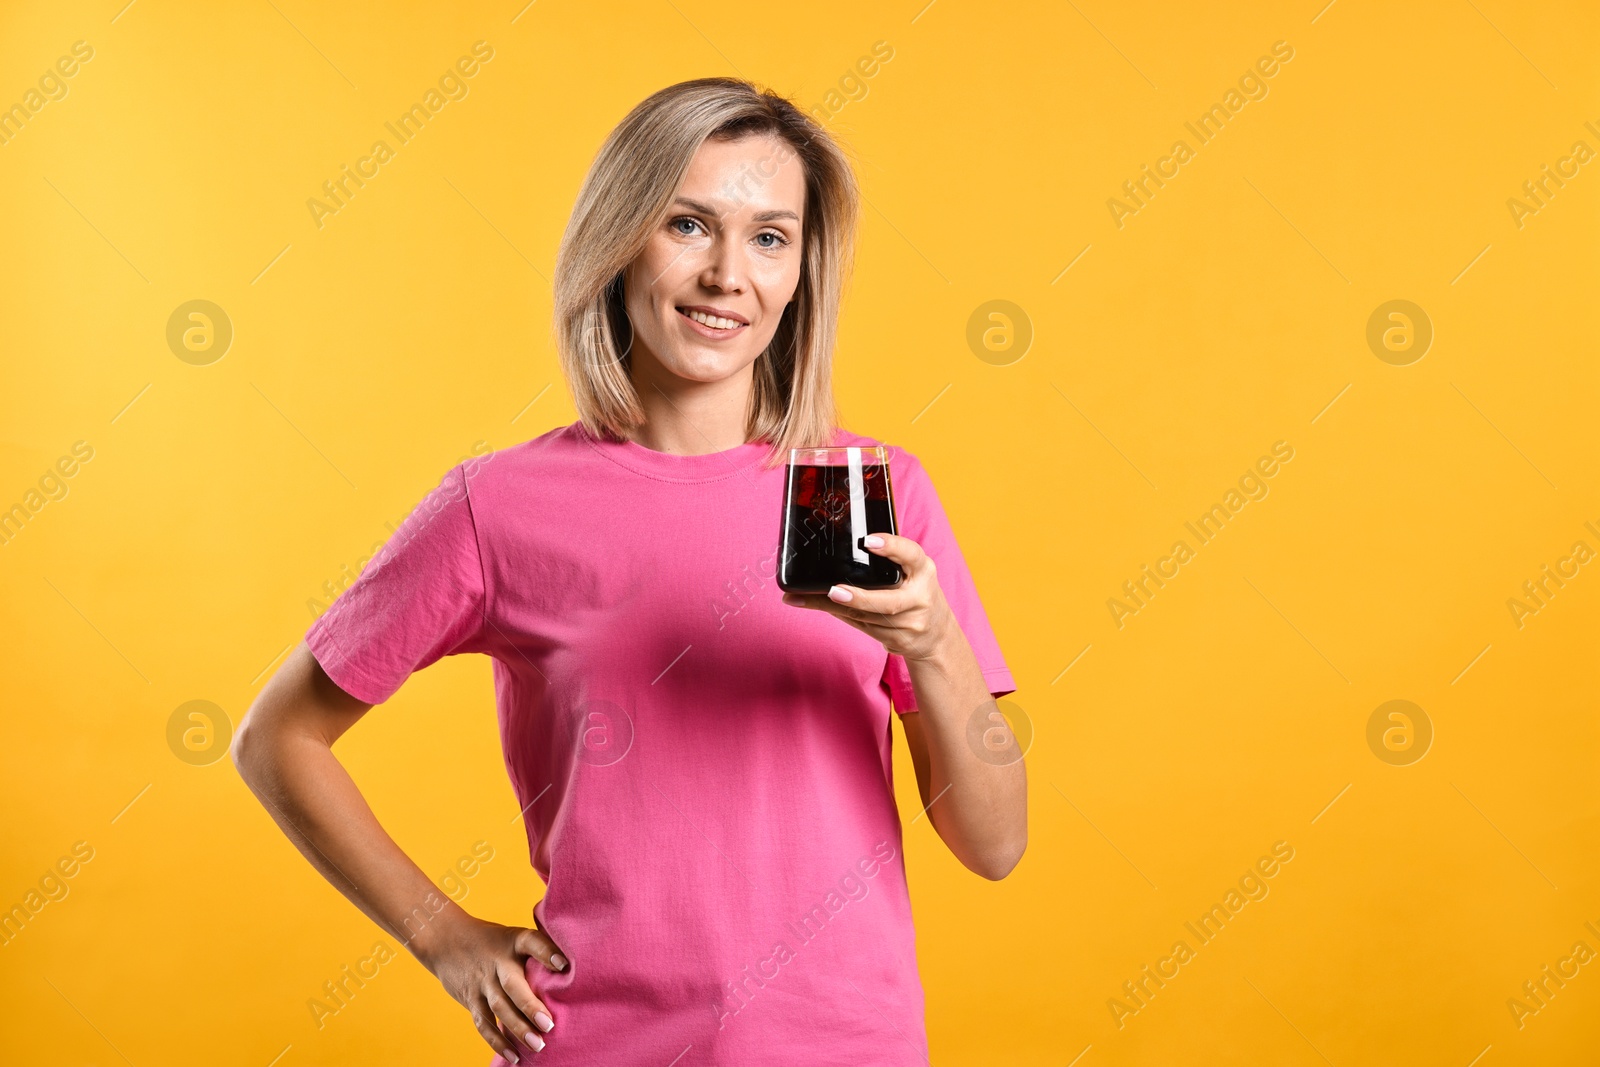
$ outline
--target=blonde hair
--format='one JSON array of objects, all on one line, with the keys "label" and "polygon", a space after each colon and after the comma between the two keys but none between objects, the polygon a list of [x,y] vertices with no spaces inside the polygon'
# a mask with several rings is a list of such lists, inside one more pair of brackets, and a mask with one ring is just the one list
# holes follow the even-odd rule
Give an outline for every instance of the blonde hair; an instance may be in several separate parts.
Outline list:
[{"label": "blonde hair", "polygon": [[[787,458],[789,448],[831,445],[838,415],[832,389],[832,359],[840,301],[852,270],[859,194],[848,158],[826,131],[783,97],[740,79],[717,77],[686,81],[658,90],[636,106],[605,139],[584,180],[556,256],[552,313],[557,349],[582,425],[598,438],[621,439],[645,417],[629,374],[632,331],[623,304],[623,273],[666,217],[697,150],[708,139],[734,140],[751,135],[773,135],[803,163],[806,190],[801,245],[801,272],[794,300],[786,306],[772,340],[755,362],[746,440],[770,442],[769,467]],[[748,170],[730,195],[741,196]],[[756,183],[773,176],[757,167]]]}]

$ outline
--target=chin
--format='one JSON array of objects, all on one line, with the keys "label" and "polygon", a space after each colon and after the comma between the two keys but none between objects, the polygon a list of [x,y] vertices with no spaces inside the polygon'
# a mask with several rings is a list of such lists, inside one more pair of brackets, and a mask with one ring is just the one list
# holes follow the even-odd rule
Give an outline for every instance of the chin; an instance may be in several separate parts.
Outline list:
[{"label": "chin", "polygon": [[669,371],[680,378],[707,383],[721,381],[733,375],[753,361],[734,357],[729,353],[724,352],[700,354],[692,351],[679,352],[666,366]]}]

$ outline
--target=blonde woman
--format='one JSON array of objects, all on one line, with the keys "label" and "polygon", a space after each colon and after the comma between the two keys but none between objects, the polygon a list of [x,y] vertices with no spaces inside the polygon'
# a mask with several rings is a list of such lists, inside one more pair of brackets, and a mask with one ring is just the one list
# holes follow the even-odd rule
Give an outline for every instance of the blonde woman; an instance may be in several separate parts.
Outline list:
[{"label": "blonde woman", "polygon": [[[1019,753],[998,759],[973,737],[993,733],[994,698],[1015,688],[928,472],[904,449],[890,460],[901,534],[866,540],[906,574],[898,588],[784,595],[773,580],[788,448],[878,443],[835,426],[830,370],[841,293],[850,267],[858,196],[848,161],[827,134],[782,97],[719,77],[674,84],[641,102],[608,137],[587,174],[556,259],[555,335],[578,421],[454,467],[322,618],[257,699],[233,746],[238,768],[289,837],[327,879],[430,968],[505,1064],[533,1055],[550,1064],[915,1064],[927,1061],[923,1006],[892,775],[892,718],[899,717],[929,822],[964,866],[990,879],[1005,877],[1026,847],[1025,776]],[[443,897],[380,826],[331,749],[334,741],[417,670],[461,652],[490,655],[506,765],[525,824],[532,864],[547,886],[529,929],[478,919]]]}]

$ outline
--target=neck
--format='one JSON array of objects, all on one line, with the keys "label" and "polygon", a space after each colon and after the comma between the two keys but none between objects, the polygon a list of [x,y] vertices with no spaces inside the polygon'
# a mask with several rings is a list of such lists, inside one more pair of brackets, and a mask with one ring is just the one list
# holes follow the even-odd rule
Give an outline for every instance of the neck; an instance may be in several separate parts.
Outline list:
[{"label": "neck", "polygon": [[646,420],[632,431],[629,438],[646,449],[678,455],[699,455],[729,450],[745,443],[753,379],[753,364],[723,380],[714,382],[691,381],[666,372],[655,361],[634,359],[631,376]]}]

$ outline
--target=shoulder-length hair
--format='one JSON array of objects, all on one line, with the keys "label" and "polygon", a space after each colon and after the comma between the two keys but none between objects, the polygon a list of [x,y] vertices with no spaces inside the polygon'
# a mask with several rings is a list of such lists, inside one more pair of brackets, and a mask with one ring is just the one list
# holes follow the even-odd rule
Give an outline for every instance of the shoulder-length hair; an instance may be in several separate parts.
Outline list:
[{"label": "shoulder-length hair", "polygon": [[553,315],[557,348],[581,422],[597,438],[622,439],[645,418],[629,373],[633,335],[623,305],[623,274],[667,216],[696,151],[708,139],[736,139],[750,135],[775,134],[779,151],[725,186],[724,193],[736,203],[776,173],[777,162],[792,154],[803,163],[806,189],[801,247],[801,272],[794,300],[785,307],[773,339],[755,362],[746,440],[771,443],[768,466],[787,458],[789,448],[832,444],[838,416],[832,389],[832,358],[842,293],[852,272],[859,192],[846,155],[828,133],[786,99],[744,80],[717,77],[684,81],[659,90],[638,104],[609,135],[589,168],[563,236],[555,264]]}]

